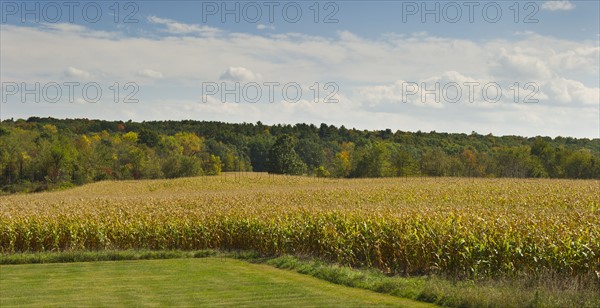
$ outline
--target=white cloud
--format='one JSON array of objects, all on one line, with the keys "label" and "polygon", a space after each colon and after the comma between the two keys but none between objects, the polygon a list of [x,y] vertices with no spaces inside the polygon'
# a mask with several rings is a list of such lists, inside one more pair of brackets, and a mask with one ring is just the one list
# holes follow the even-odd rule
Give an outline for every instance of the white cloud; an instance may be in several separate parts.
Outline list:
[{"label": "white cloud", "polygon": [[560,0],[562,1],[547,1],[542,5],[542,9],[544,10],[555,11],[562,11],[571,10],[575,8],[577,6],[570,1],[564,0]]},{"label": "white cloud", "polygon": [[271,30],[275,30],[275,26],[273,25],[258,24],[256,27],[258,30],[264,30],[268,29]]},{"label": "white cloud", "polygon": [[260,74],[256,74],[250,70],[244,67],[229,67],[226,71],[221,74],[219,78],[221,80],[233,81],[238,82],[243,82],[256,81],[262,79],[262,77]]},{"label": "white cloud", "polygon": [[116,38],[121,35],[117,32],[101,31],[97,30],[93,30],[84,26],[71,23],[40,23],[41,29],[51,32],[54,32],[63,34],[70,34],[84,37],[107,38]]},{"label": "white cloud", "polygon": [[540,58],[522,53],[514,52],[509,53],[504,49],[502,49],[497,60],[498,68],[496,71],[510,78],[515,76],[524,77],[530,81],[550,79],[554,74],[550,69],[545,62]]},{"label": "white cloud", "polygon": [[196,34],[204,36],[213,36],[222,33],[220,29],[212,27],[193,24],[187,24],[178,22],[170,19],[160,18],[156,16],[150,16],[146,19],[153,24],[165,25],[167,33],[176,34]]},{"label": "white cloud", "polygon": [[[387,105],[409,104],[421,107],[443,108],[448,104],[470,104],[474,103],[479,104],[489,102],[482,95],[482,89],[489,85],[495,87],[491,82],[481,78],[472,78],[455,71],[449,71],[443,73],[438,76],[433,76],[418,80],[398,80],[391,84],[365,87],[359,89],[361,100],[367,102],[368,106],[375,107]],[[489,89],[490,97],[493,93],[493,89]]]},{"label": "white cloud", "polygon": [[65,74],[65,76],[70,77],[87,79],[91,77],[91,74],[88,72],[84,70],[79,69],[72,67],[68,67],[66,71],[64,72]]},{"label": "white cloud", "polygon": [[[86,104],[77,109],[56,104],[50,109],[39,108],[41,115],[117,119],[127,116],[136,120],[194,118],[238,122],[288,123],[307,122],[318,124],[322,122],[364,129],[387,128],[409,130],[463,131],[501,134],[595,136],[598,132],[590,132],[590,127],[598,127],[598,73],[600,48],[597,40],[589,41],[566,40],[529,33],[519,35],[510,40],[497,39],[481,40],[442,38],[425,34],[407,35],[390,33],[378,38],[368,39],[347,31],[332,37],[314,36],[298,33],[286,33],[274,35],[230,33],[216,29],[217,36],[199,35],[134,37],[116,34],[104,35],[90,35],[94,30],[79,26],[38,27],[6,25],[0,29],[2,37],[2,81],[58,80],[66,75],[90,78],[106,87],[116,82],[140,82],[139,104],[117,105],[108,103]],[[500,82],[504,90],[514,82],[538,81],[540,104],[514,104],[508,96],[497,104],[442,103],[438,104],[401,104],[401,81],[424,82],[456,82],[460,84],[468,80]],[[202,96],[199,85],[202,81],[254,81],[297,82],[303,86],[303,100],[297,104],[257,104],[241,103],[235,107],[220,103],[210,107],[195,106],[188,111],[180,108],[184,102],[198,102]],[[339,84],[339,104],[311,104],[313,92],[307,88],[317,82],[322,85],[329,81]],[[26,104],[3,104],[2,115],[18,117],[33,112]],[[155,21],[173,32],[199,34],[195,25],[173,26],[173,21],[156,17]],[[162,76],[161,82],[144,84],[145,78]],[[330,93],[321,88],[320,99]]]},{"label": "white cloud", "polygon": [[586,46],[585,47],[579,46],[574,46],[574,48],[567,50],[558,52],[548,57],[548,61],[549,65],[553,66],[560,70],[572,70],[580,72],[587,72],[598,76],[600,64],[600,47]]},{"label": "white cloud", "polygon": [[160,72],[150,69],[144,69],[137,72],[137,76],[151,78],[160,79],[164,78],[163,74]]},{"label": "white cloud", "polygon": [[593,106],[598,106],[600,99],[600,88],[597,87],[593,88],[587,87],[578,81],[564,78],[556,78],[541,86],[541,89],[547,92],[551,98],[554,98],[554,100],[562,103],[585,104]]},{"label": "white cloud", "polygon": [[451,104],[461,104],[481,108],[490,107],[489,103],[493,102],[498,89],[503,93],[497,103],[510,105],[516,100],[517,104],[535,101],[546,106],[558,106],[567,103],[574,107],[597,106],[600,101],[600,87],[589,87],[578,81],[556,76],[548,79],[536,82],[526,81],[509,81],[500,82],[483,78],[476,78],[468,77],[454,71],[450,71],[437,76],[412,81],[398,80],[390,84],[385,84],[359,88],[358,96],[368,107],[378,109],[388,109],[392,105],[406,104],[424,107],[443,108]]}]

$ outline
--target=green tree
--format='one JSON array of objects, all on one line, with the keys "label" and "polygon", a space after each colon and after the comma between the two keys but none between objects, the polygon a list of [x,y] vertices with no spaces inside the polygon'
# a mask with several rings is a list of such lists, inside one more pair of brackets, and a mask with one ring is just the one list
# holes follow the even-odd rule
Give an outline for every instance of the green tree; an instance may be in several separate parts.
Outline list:
[{"label": "green tree", "polygon": [[294,139],[289,135],[286,134],[279,137],[269,151],[267,163],[267,171],[271,173],[279,174],[300,175],[304,173],[306,166],[294,149],[295,143]]},{"label": "green tree", "polygon": [[437,147],[427,148],[421,157],[420,164],[420,168],[422,173],[426,175],[433,176],[444,176],[449,175],[450,171],[450,160],[448,156],[444,151]]},{"label": "green tree", "polygon": [[198,137],[196,134],[192,133],[181,132],[176,134],[175,137],[178,143],[182,148],[182,154],[186,156],[191,156],[200,153],[203,147],[203,142],[204,142],[203,138]]},{"label": "green tree", "polygon": [[352,170],[352,163],[353,157],[355,150],[355,144],[352,142],[342,142],[339,147],[336,153],[333,144],[329,144],[324,150],[330,155],[330,167],[329,169],[332,176],[337,177],[349,177]]},{"label": "green tree", "polygon": [[393,176],[390,161],[390,154],[385,143],[378,142],[374,144],[366,146],[355,167],[352,171],[350,177],[376,177]]},{"label": "green tree", "polygon": [[267,171],[267,161],[269,150],[272,146],[272,142],[269,137],[263,135],[259,135],[254,138],[250,142],[248,146],[248,155],[252,166],[252,170],[256,172],[262,172]]},{"label": "green tree", "polygon": [[556,151],[554,147],[547,141],[541,137],[536,137],[530,151],[531,155],[535,157],[544,168],[543,175],[545,177],[549,176],[553,177],[559,174],[559,169],[557,168],[556,159]]},{"label": "green tree", "polygon": [[75,150],[70,142],[67,142],[66,137],[62,136],[55,138],[52,141],[44,140],[41,145],[41,155],[42,171],[44,172],[46,181],[54,184],[60,182],[71,181],[72,162],[75,156]]},{"label": "green tree", "polygon": [[160,140],[158,133],[151,131],[147,129],[142,129],[139,134],[138,137],[138,143],[147,145],[147,146],[151,147],[155,147],[159,144]]},{"label": "green tree", "polygon": [[418,175],[419,171],[419,167],[418,162],[415,158],[413,153],[406,147],[400,147],[392,154],[391,159],[391,163],[394,169],[395,176],[405,176]]},{"label": "green tree", "polygon": [[222,169],[222,165],[221,161],[219,157],[215,155],[210,155],[207,160],[204,161],[203,168],[205,174],[208,175],[218,175],[220,174]]},{"label": "green tree", "polygon": [[312,139],[300,139],[296,145],[295,149],[299,156],[306,165],[311,170],[318,167],[322,165],[324,158],[323,149],[321,145],[317,142]]},{"label": "green tree", "polygon": [[326,178],[330,176],[330,172],[326,170],[323,166],[319,166],[318,168],[315,168],[314,173],[317,177],[322,178]]},{"label": "green tree", "polygon": [[502,147],[496,150],[496,175],[503,177],[544,177],[545,171],[539,159],[535,159],[530,155],[531,149],[527,146],[520,146],[518,147]]},{"label": "green tree", "polygon": [[595,166],[597,163],[589,150],[585,149],[581,149],[574,152],[566,158],[565,167],[566,176],[570,178],[592,178],[600,176],[593,173],[597,171],[597,166]]}]

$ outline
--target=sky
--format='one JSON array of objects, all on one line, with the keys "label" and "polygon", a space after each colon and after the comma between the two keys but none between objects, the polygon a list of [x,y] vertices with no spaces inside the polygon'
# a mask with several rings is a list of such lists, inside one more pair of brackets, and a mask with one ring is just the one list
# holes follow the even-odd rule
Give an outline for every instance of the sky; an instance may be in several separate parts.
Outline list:
[{"label": "sky", "polygon": [[274,124],[323,123],[369,130],[382,129],[413,131],[492,134],[496,135],[600,137],[600,9],[598,1],[285,1],[66,1],[4,1],[0,1],[0,119],[32,117],[79,118],[133,121],[192,119],[196,120]]}]

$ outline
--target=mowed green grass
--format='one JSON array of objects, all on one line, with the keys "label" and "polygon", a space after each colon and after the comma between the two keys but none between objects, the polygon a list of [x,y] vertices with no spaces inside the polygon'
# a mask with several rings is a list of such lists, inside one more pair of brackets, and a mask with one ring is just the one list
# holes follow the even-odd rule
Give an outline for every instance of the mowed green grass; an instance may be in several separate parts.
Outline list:
[{"label": "mowed green grass", "polygon": [[141,306],[272,306],[300,307],[305,306],[326,307],[355,307],[378,306],[413,307],[431,307],[431,305],[369,291],[337,285],[308,276],[259,264],[253,264],[238,260],[225,258],[204,258],[202,259],[183,259],[43,264],[14,265],[0,266],[0,306]]}]

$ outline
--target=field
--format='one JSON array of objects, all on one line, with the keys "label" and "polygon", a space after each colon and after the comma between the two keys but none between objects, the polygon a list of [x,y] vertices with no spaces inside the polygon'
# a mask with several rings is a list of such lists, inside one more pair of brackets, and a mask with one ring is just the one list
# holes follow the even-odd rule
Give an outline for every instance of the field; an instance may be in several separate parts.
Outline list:
[{"label": "field", "polygon": [[341,286],[303,275],[276,269],[267,265],[253,264],[233,259],[207,258],[202,259],[149,260],[139,261],[99,262],[60,264],[11,265],[2,267],[0,306],[44,306],[50,304],[57,306],[145,306],[149,305],[170,306],[246,306],[258,303],[265,306],[278,307],[326,306],[347,307],[364,307],[375,302],[382,306],[405,307],[425,307],[429,305],[360,289]]},{"label": "field", "polygon": [[264,256],[285,255],[308,256],[354,267],[374,267],[386,273],[408,276],[433,275],[455,279],[516,279],[520,277],[550,277],[593,282],[600,267],[600,219],[599,182],[592,180],[549,180],[417,178],[334,180],[246,173],[170,180],[103,182],[58,192],[0,197],[0,250],[5,254],[24,252],[143,249],[158,250],[189,250],[208,249],[257,251]]}]

